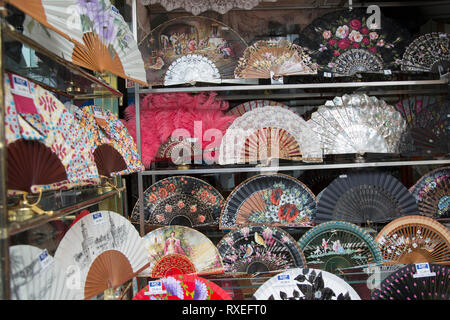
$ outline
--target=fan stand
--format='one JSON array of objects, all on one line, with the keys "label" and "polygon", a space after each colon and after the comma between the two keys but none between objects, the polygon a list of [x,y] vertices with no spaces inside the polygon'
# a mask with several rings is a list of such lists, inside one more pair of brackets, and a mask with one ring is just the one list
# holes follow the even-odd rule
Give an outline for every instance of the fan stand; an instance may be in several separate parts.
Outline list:
[{"label": "fan stand", "polygon": [[34,204],[30,204],[27,197],[28,193],[26,192],[23,193],[23,199],[17,204],[13,207],[8,210],[8,221],[22,222],[33,218],[35,214],[52,216],[54,212],[52,211],[45,211],[37,206],[40,202],[42,197],[42,189],[41,189],[37,200]]}]

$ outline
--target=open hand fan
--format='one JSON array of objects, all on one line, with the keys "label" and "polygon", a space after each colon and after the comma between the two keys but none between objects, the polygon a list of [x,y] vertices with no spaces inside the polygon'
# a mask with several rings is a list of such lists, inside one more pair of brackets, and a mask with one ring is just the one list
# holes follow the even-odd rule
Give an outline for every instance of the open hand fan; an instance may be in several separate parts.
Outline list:
[{"label": "open hand fan", "polygon": [[298,242],[305,256],[307,265],[311,267],[328,271],[333,272],[343,269],[359,266],[366,266],[372,264],[383,264],[383,259],[380,250],[374,240],[365,230],[358,226],[344,221],[329,221],[321,224],[309,230],[302,236]]},{"label": "open hand fan", "polygon": [[221,214],[219,225],[219,229],[234,229],[246,225],[256,225],[261,224],[274,226],[295,227],[300,227],[311,226],[312,222],[312,218],[316,209],[316,200],[314,194],[310,191],[308,187],[296,179],[283,174],[277,174],[273,175],[261,175],[255,176],[245,181],[234,189],[227,199]]},{"label": "open hand fan", "polygon": [[74,186],[99,183],[99,177],[89,145],[88,136],[83,132],[77,119],[65,109],[63,104],[46,90],[18,76],[8,73],[4,80],[5,88],[5,131],[8,154],[8,189],[16,191],[37,193],[41,191],[69,188]]},{"label": "open hand fan", "polygon": [[405,216],[397,219],[389,223],[380,231],[375,239],[382,252],[384,258],[385,264],[401,264],[420,263],[427,262],[437,264],[450,265],[450,231],[443,225],[431,218],[420,216]]},{"label": "open hand fan", "polygon": [[233,108],[229,111],[228,110],[227,115],[231,115],[239,117],[240,116],[249,111],[253,110],[257,108],[268,106],[280,106],[284,108],[289,108],[288,106],[278,102],[269,100],[251,100],[244,103],[238,105]]},{"label": "open hand fan", "polygon": [[143,288],[132,300],[232,300],[226,291],[213,282],[201,277],[193,275],[183,275],[174,275],[159,279],[162,283],[162,289],[161,291],[166,293],[152,294],[149,291],[149,285]]},{"label": "open hand fan", "polygon": [[135,228],[128,220],[117,213],[110,211],[97,211],[84,216],[67,231],[60,243],[55,253],[55,261],[65,270],[69,273],[68,280],[81,296],[89,300],[109,288],[115,288],[127,281],[143,270],[149,265],[144,242]]},{"label": "open hand fan", "polygon": [[433,218],[448,218],[450,215],[449,209],[450,199],[450,167],[440,168],[428,173],[419,180],[415,185],[410,188],[410,191],[417,201],[418,207],[421,214]]},{"label": "open hand fan", "polygon": [[320,198],[315,216],[313,221],[319,223],[330,220],[337,220],[360,224],[371,222],[381,223],[390,221],[399,217],[406,215],[418,215],[419,213],[415,199],[401,182],[394,177],[388,174],[379,172],[363,172],[342,175],[335,179],[325,190]]},{"label": "open hand fan", "polygon": [[258,300],[361,300],[356,291],[344,280],[333,274],[322,270],[310,268],[295,268],[276,275],[265,282],[253,295],[253,299]]},{"label": "open hand fan", "polygon": [[67,286],[66,275],[65,270],[60,267],[55,261],[53,257],[49,255],[47,251],[33,246],[25,245],[17,245],[9,247],[10,259],[10,282],[11,298],[14,300],[73,300],[84,299],[78,293]]},{"label": "open hand fan", "polygon": [[418,271],[416,265],[412,264],[404,267],[388,277],[381,283],[381,287],[372,293],[372,300],[450,300],[450,295],[448,283],[450,276],[450,268],[442,265],[429,264],[429,274],[422,276]]},{"label": "open hand fan", "polygon": [[204,17],[194,17],[190,16],[176,18],[166,22],[153,29],[150,34],[141,41],[139,47],[144,59],[149,85],[167,85],[198,82],[207,82],[218,83],[223,82],[227,79],[234,79],[234,70],[247,45],[243,39],[233,30],[219,21]]},{"label": "open hand fan", "polygon": [[319,138],[325,154],[367,153],[365,152],[384,153],[396,153],[398,150],[398,146],[403,133],[406,128],[406,123],[399,112],[392,106],[388,105],[385,101],[362,94],[352,94],[336,98],[319,107],[317,111],[312,114],[311,119],[307,122],[311,129]]},{"label": "open hand fan", "polygon": [[404,53],[401,62],[402,71],[426,72],[439,73],[443,74],[448,72],[450,67],[450,35],[447,33],[434,32],[422,35],[417,38],[409,44]]},{"label": "open hand fan", "polygon": [[262,161],[273,158],[280,158],[300,160],[307,162],[314,161],[322,161],[322,153],[319,138],[311,130],[309,124],[305,121],[299,115],[288,109],[278,106],[268,106],[249,111],[234,120],[227,130],[220,145],[219,164],[231,164],[256,161]]},{"label": "open hand fan", "polygon": [[198,275],[223,273],[224,269],[221,257],[217,249],[211,241],[205,235],[198,231],[184,226],[169,226],[156,229],[147,234],[144,238],[147,254],[147,258],[150,262],[150,267],[144,272],[150,273],[152,278],[159,278],[179,274],[194,274]]},{"label": "open hand fan", "polygon": [[[193,177],[183,176],[174,176],[158,181],[144,192],[144,221],[152,225],[181,225],[191,227],[197,227],[207,225],[213,225],[218,223],[220,213],[224,204],[224,200],[221,194],[213,187],[204,181]],[[139,200],[133,209],[131,218],[139,222]]]},{"label": "open hand fan", "polygon": [[174,138],[170,137],[168,141],[160,145],[158,152],[156,156],[155,161],[161,161],[168,160],[177,165],[191,163],[193,159],[201,159],[203,155],[203,151],[199,143],[192,139],[179,137],[180,138]]},{"label": "open hand fan", "polygon": [[223,237],[217,245],[220,254],[224,264],[225,272],[255,273],[285,270],[297,267],[302,267],[306,265],[305,259],[300,248],[293,238],[286,232],[277,227],[259,226],[250,226],[234,230]]},{"label": "open hand fan", "polygon": [[308,50],[291,43],[287,40],[273,41],[265,41],[261,40],[246,48],[242,58],[240,58],[239,63],[234,72],[236,78],[267,78],[288,76],[293,75],[316,74],[318,66],[311,61]]},{"label": "open hand fan", "polygon": [[94,106],[87,106],[82,109],[83,115],[80,120],[81,124],[89,134],[94,158],[100,175],[107,176],[113,176],[130,174],[144,170],[135,142],[125,126],[115,115],[107,110]]}]

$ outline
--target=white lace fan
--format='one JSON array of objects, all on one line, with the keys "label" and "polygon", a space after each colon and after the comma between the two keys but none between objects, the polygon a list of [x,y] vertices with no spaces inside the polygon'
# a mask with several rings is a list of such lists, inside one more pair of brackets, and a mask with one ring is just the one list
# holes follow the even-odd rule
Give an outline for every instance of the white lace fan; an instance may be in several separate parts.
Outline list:
[{"label": "white lace fan", "polygon": [[268,280],[254,293],[253,298],[256,300],[361,300],[356,291],[344,280],[333,274],[322,270],[309,268],[295,268],[274,276]]},{"label": "white lace fan", "polygon": [[[278,156],[283,154],[282,145],[282,141],[288,138],[294,141],[302,156],[295,159],[307,162],[312,161],[322,161],[322,152],[320,148],[320,140],[311,129],[306,121],[296,113],[280,106],[267,106],[263,108],[258,108],[249,111],[234,120],[234,121],[227,130],[220,145],[219,164],[232,164],[245,162],[246,159],[265,160],[260,155],[266,153],[266,158],[282,158]],[[250,148],[248,139],[256,137],[254,133],[269,128],[271,132],[268,139],[265,140],[259,139],[265,135],[257,134],[257,141],[249,141],[254,145],[258,145],[259,154],[246,154],[246,149],[255,150]],[[270,136],[275,137],[276,135],[277,139],[271,139]],[[266,144],[269,140],[270,145]],[[270,156],[268,152],[270,148]]]},{"label": "white lace fan", "polygon": [[143,240],[135,228],[128,220],[117,213],[110,211],[97,211],[84,216],[69,229],[60,243],[55,254],[55,261],[61,265],[64,270],[69,273],[68,280],[73,288],[77,289],[84,299],[90,299],[109,288],[115,288],[127,281],[148,266],[148,261]]},{"label": "white lace fan", "polygon": [[197,54],[189,54],[176,59],[168,68],[164,77],[164,86],[180,84],[200,82],[219,83],[221,82],[221,76],[219,71],[215,64],[211,60],[204,56]]},{"label": "white lace fan", "polygon": [[394,153],[398,152],[399,143],[403,133],[406,128],[406,123],[399,112],[393,107],[382,100],[362,94],[352,94],[336,98],[319,107],[317,111],[313,113],[308,123],[313,132],[319,136],[320,142],[325,154],[367,153],[365,152],[382,153]]},{"label": "white lace fan", "polygon": [[55,262],[53,257],[49,255],[47,251],[33,246],[25,245],[16,245],[9,248],[10,260],[10,282],[11,298],[14,300],[78,300],[84,297],[79,295],[67,285],[65,271]]}]

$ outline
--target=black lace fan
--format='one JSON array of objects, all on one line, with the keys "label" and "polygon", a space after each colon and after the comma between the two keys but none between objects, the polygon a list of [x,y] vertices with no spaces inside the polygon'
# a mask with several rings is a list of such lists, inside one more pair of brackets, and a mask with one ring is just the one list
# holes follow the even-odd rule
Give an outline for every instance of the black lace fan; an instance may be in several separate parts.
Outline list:
[{"label": "black lace fan", "polygon": [[394,177],[388,174],[379,172],[362,172],[343,175],[333,181],[325,190],[320,198],[314,221],[314,222],[319,223],[330,220],[337,220],[350,222],[358,224],[370,222],[378,222],[378,223],[390,221],[405,215],[418,215],[419,213],[415,199],[404,185]]}]

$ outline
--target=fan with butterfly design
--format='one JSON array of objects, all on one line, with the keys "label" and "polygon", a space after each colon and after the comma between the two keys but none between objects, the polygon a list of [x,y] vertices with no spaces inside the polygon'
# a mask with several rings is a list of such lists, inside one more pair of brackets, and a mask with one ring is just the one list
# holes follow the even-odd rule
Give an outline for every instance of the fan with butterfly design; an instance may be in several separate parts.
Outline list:
[{"label": "fan with butterfly design", "polygon": [[410,191],[415,198],[417,202],[420,213],[429,217],[437,219],[444,219],[449,217],[450,189],[450,167],[445,167],[434,170],[428,173],[419,179],[414,186],[410,187]]},{"label": "fan with butterfly design", "polygon": [[419,72],[426,72],[439,73],[443,74],[448,72],[450,67],[450,36],[448,33],[434,32],[421,35],[409,44],[404,53],[401,62],[402,71]]},{"label": "fan with butterfly design", "polygon": [[253,299],[258,300],[361,300],[358,294],[349,284],[339,277],[329,272],[323,270],[310,268],[294,268],[274,276],[265,282],[253,295]]},{"label": "fan with butterfly design", "polygon": [[155,229],[144,236],[145,246],[150,264],[148,269],[144,270],[142,274],[147,274],[153,278],[158,278],[181,274],[189,274],[202,275],[223,273],[224,269],[223,263],[220,254],[210,239],[200,232],[194,229],[183,226],[175,225]]},{"label": "fan with butterfly design", "polygon": [[222,258],[225,270],[225,272],[242,273],[247,273],[251,274],[263,272],[282,271],[292,268],[305,266],[306,262],[302,252],[295,240],[286,232],[279,228],[260,225],[262,226],[253,226],[243,227],[232,231],[223,237],[217,245],[218,250]]},{"label": "fan with butterfly design", "polygon": [[270,78],[275,77],[275,78],[292,75],[317,74],[318,65],[311,60],[308,50],[292,43],[287,40],[278,40],[280,41],[271,40],[267,41],[261,40],[245,49],[243,56],[240,58],[239,63],[234,72],[236,78],[259,79]]},{"label": "fan with butterfly design", "polygon": [[219,229],[234,229],[242,226],[264,224],[262,225],[293,227],[308,227],[312,225],[312,218],[316,209],[316,198],[306,185],[294,178],[283,174],[274,174],[272,175],[258,175],[248,179],[235,188],[226,200],[220,217],[219,224]]},{"label": "fan with butterfly design", "polygon": [[380,100],[375,97],[370,97],[364,94],[353,94],[335,98],[331,101],[327,101],[325,105],[319,107],[317,111],[313,113],[307,122],[313,132],[317,134],[325,154],[380,153],[397,153],[401,137],[406,127],[406,123],[399,112],[392,106],[387,104],[384,100]]},{"label": "fan with butterfly design", "polygon": [[254,109],[269,106],[281,106],[281,107],[289,109],[287,105],[280,103],[276,101],[268,100],[251,100],[244,103],[237,105],[227,112],[227,115],[237,116],[237,117],[241,116],[245,113]]}]

